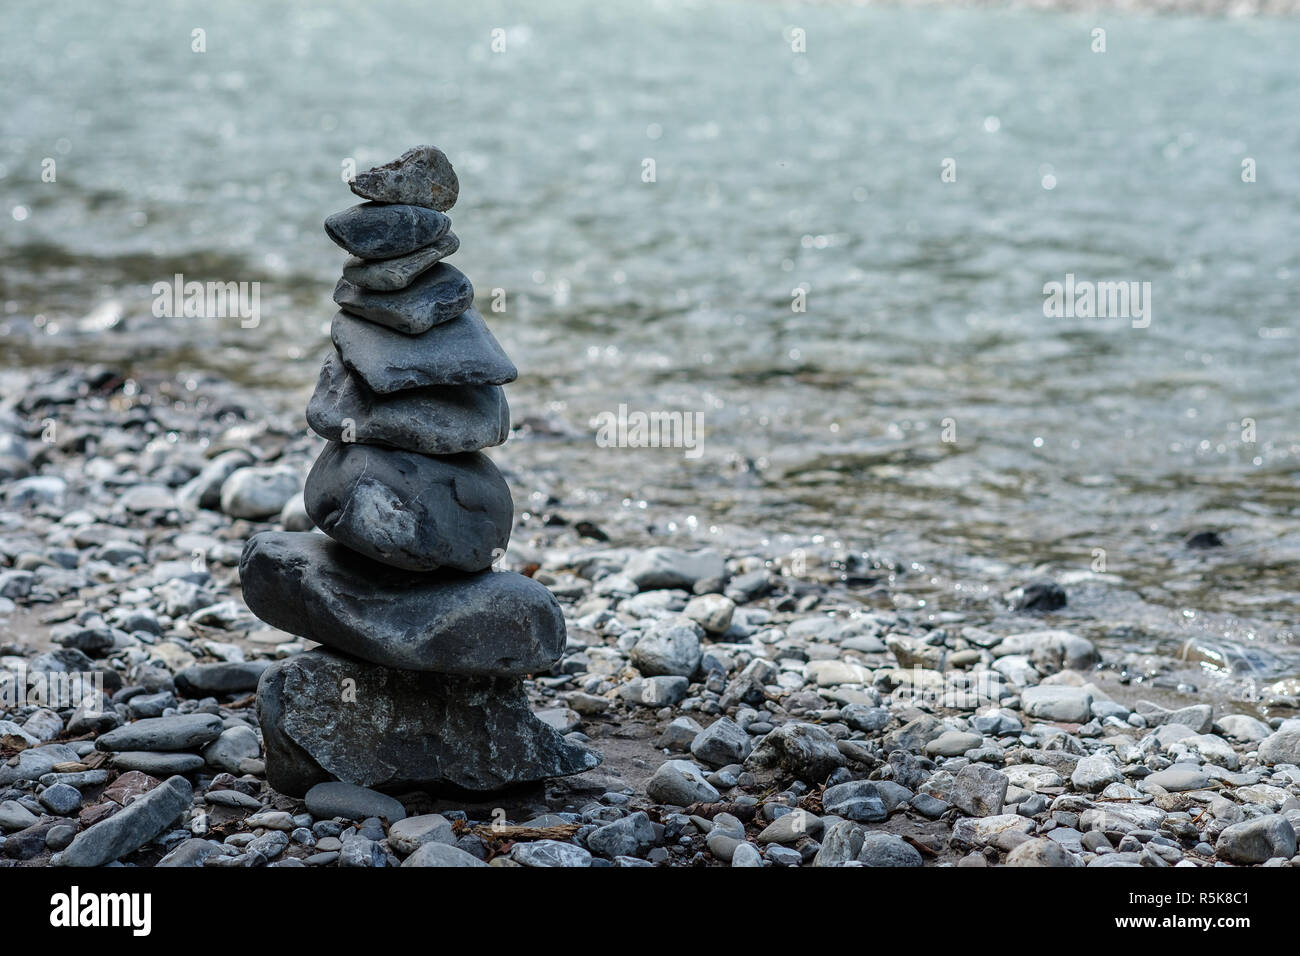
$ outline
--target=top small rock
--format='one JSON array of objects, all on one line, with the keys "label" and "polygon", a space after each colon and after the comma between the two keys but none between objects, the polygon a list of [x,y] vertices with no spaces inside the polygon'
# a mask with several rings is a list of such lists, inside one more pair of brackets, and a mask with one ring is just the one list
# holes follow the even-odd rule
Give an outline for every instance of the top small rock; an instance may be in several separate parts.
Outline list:
[{"label": "top small rock", "polygon": [[441,150],[432,146],[417,146],[407,151],[397,160],[356,175],[349,188],[357,195],[377,202],[416,205],[444,212],[453,207],[458,197],[459,183],[451,163]]}]

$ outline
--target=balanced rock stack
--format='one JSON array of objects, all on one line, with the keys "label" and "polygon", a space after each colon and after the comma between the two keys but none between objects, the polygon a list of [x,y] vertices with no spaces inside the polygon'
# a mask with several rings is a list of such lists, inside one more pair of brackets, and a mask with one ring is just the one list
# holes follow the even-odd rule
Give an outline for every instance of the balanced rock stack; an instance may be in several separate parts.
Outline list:
[{"label": "balanced rock stack", "polygon": [[325,645],[267,668],[257,690],[269,781],[276,790],[296,796],[329,779],[386,790],[419,789],[484,792],[590,769],[601,761],[597,753],[566,739],[531,713],[521,677],[549,669],[563,652],[567,636],[562,611],[548,588],[522,575],[490,569],[508,544],[514,509],[506,480],[480,449],[506,441],[510,415],[501,385],[517,377],[514,368],[474,307],[470,280],[443,260],[459,247],[446,212],[456,201],[459,183],[444,153],[426,145],[356,177],[351,190],[367,200],[325,220],[329,237],[351,254],[333,296],[341,308],[332,321],[333,346],[307,410],[308,423],[329,443],[312,468],[303,491],[308,514],[322,532],[261,533],[248,540],[240,565],[243,596],[254,613],[271,625]]}]

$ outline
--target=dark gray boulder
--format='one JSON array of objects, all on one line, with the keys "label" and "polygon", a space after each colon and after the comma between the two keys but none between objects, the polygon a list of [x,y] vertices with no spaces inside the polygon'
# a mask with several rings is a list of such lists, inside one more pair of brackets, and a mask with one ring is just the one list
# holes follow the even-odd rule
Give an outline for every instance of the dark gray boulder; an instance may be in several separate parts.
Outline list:
[{"label": "dark gray boulder", "polygon": [[455,233],[450,231],[433,243],[404,256],[381,260],[368,260],[353,256],[348,259],[343,268],[343,277],[360,288],[378,291],[394,291],[406,288],[419,276],[438,262],[454,254],[459,249],[459,240]]},{"label": "dark gray boulder", "polygon": [[323,532],[353,550],[393,567],[423,571],[449,567],[465,571],[483,571],[505,550],[511,533],[513,505],[508,484],[491,460],[480,452],[438,457],[376,446],[329,442],[312,467],[305,484],[304,501],[308,515]]},{"label": "dark gray boulder", "polygon": [[438,240],[450,229],[450,219],[441,212],[419,206],[406,204],[390,205],[368,201],[330,215],[325,221],[325,230],[330,239],[353,255],[365,259],[384,259],[407,255]]},{"label": "dark gray boulder", "polygon": [[522,683],[519,679],[451,676],[391,669],[318,649],[275,663],[264,675],[257,695],[266,749],[268,782],[280,793],[302,797],[313,785],[333,779],[390,793],[411,790],[493,792],[515,785],[591,770],[601,762],[599,754],[564,738],[532,715]]},{"label": "dark gray boulder", "polygon": [[503,388],[493,385],[438,386],[402,391],[384,397],[374,392],[346,368],[336,349],[326,359],[305,415],[314,432],[332,441],[346,441],[399,448],[428,455],[450,455],[502,444],[510,435],[510,412]]},{"label": "dark gray boulder", "polygon": [[267,623],[369,661],[391,667],[456,674],[510,676],[545,671],[561,656],[567,635],[560,604],[544,585],[516,573],[487,571],[471,574],[449,570],[426,573],[405,571],[380,564],[316,533],[264,532],[249,539],[239,565],[244,598],[251,610]]},{"label": "dark gray boulder", "polygon": [[459,183],[451,163],[443,152],[435,146],[421,145],[406,151],[399,159],[356,175],[349,186],[356,195],[381,202],[414,204],[442,211],[452,208],[458,197]]},{"label": "dark gray boulder", "polygon": [[339,280],[334,291],[334,301],[345,311],[409,335],[416,335],[459,316],[473,303],[474,291],[469,279],[459,270],[447,263],[437,263],[405,289],[390,292],[366,290],[343,278]]},{"label": "dark gray boulder", "polygon": [[407,335],[340,311],[332,322],[331,337],[346,367],[358,376],[373,391],[383,394],[414,388],[473,384],[499,385],[514,381],[518,372],[477,311],[471,307],[456,318],[419,335]]}]

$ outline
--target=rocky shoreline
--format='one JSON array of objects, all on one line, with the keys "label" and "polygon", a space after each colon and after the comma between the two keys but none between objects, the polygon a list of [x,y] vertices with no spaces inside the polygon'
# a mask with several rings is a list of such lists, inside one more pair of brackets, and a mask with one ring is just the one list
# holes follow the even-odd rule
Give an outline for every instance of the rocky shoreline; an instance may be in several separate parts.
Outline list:
[{"label": "rocky shoreline", "polygon": [[[869,575],[836,561],[814,534],[799,550],[764,551],[681,539],[645,547],[572,502],[521,513],[502,567],[547,586],[563,607],[569,639],[559,664],[525,683],[529,704],[550,726],[605,756],[599,768],[491,798],[319,785],[297,800],[269,788],[254,696],[262,671],[315,645],[257,622],[242,601],[237,569],[243,541],[256,532],[311,530],[300,490],[321,443],[297,416],[278,414],[227,382],[144,377],[100,369],[0,372],[0,752],[0,866],[84,865],[173,866],[695,866],[960,865],[1134,866],[1300,865],[1300,728],[1293,680],[1267,687],[1262,707],[1224,708],[1139,679],[1141,661],[1044,622],[1039,614],[1061,599],[1052,585],[1032,583],[1016,592],[1018,627],[988,627],[960,609],[883,610],[860,599]],[[503,456],[501,468],[519,501],[532,490]]]}]

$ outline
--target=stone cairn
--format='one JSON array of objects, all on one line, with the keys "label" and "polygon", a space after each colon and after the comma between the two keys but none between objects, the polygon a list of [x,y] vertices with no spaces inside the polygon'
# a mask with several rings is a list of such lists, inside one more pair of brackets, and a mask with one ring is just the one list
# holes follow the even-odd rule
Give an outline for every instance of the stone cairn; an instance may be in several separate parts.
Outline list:
[{"label": "stone cairn", "polygon": [[490,567],[507,547],[514,508],[506,480],[481,449],[507,440],[511,418],[502,387],[518,373],[472,304],[473,288],[465,275],[444,261],[460,244],[445,213],[458,199],[458,179],[442,151],[425,145],[356,177],[350,188],[366,201],[327,218],[326,234],[352,255],[334,292],[333,345],[306,411],[310,428],[329,441],[305,480],[306,512],[323,533],[258,533],[246,543],[240,566],[244,599],[261,620],[324,646],[277,663],[265,672],[257,691],[270,785],[297,797],[316,784],[335,780],[376,789],[486,792],[591,769],[601,761],[598,753],[566,739],[531,713],[521,677],[548,670],[562,654],[567,636],[562,610],[548,588],[530,578]]}]

